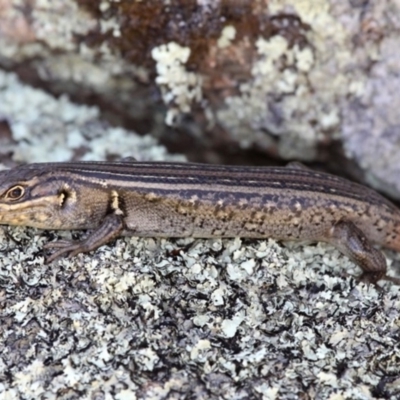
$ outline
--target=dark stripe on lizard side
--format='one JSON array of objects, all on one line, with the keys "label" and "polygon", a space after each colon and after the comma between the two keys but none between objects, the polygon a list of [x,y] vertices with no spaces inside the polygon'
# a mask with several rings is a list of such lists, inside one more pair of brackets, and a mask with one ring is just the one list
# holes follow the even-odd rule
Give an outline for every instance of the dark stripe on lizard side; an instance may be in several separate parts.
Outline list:
[{"label": "dark stripe on lizard side", "polygon": [[314,194],[320,193],[341,198],[346,198],[379,206],[384,206],[389,210],[398,210],[393,204],[372,190],[349,181],[331,175],[310,170],[293,169],[285,167],[249,167],[213,166],[201,164],[179,163],[143,163],[121,162],[117,163],[87,162],[80,163],[60,163],[30,164],[20,168],[27,169],[38,175],[49,175],[46,180],[50,181],[64,179],[74,182],[80,182],[90,187],[99,187],[103,186],[117,190],[122,189],[142,190],[144,186],[150,187],[154,186],[154,191],[164,188],[169,191],[179,191],[199,186],[198,191],[211,190],[209,186],[216,185],[223,187],[223,192],[230,188],[235,188],[235,191],[251,192],[253,187],[255,193],[260,191],[272,189],[290,190],[302,192],[308,191]]}]

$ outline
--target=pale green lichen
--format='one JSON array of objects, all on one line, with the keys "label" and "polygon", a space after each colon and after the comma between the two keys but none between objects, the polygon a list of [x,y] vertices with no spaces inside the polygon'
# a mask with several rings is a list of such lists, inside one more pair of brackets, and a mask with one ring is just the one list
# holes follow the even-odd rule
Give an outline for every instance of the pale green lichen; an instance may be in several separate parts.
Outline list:
[{"label": "pale green lichen", "polygon": [[281,157],[287,159],[298,158],[306,160],[314,160],[317,154],[317,147],[320,142],[339,135],[341,110],[338,100],[350,92],[363,91],[364,76],[347,67],[353,63],[349,45],[350,41],[349,34],[332,14],[328,0],[309,1],[303,0],[298,2],[278,0],[273,0],[268,3],[269,13],[275,15],[286,13],[298,16],[301,21],[310,25],[310,29],[305,33],[308,43],[302,46],[290,44],[284,36],[277,35],[269,38],[259,37],[255,43],[258,57],[252,65],[251,78],[239,87],[239,94],[226,98],[225,105],[214,113],[208,112],[207,116],[221,124],[245,147],[255,144],[262,148],[268,145],[269,138],[277,138],[275,144]]},{"label": "pale green lichen", "polygon": [[196,73],[187,71],[185,67],[190,55],[190,48],[182,46],[174,42],[169,43],[158,46],[153,49],[151,54],[156,63],[156,68],[157,76],[155,82],[160,87],[163,100],[169,107],[166,117],[166,124],[171,125],[176,117],[181,113],[189,113],[193,102],[199,102],[202,97],[202,78]]},{"label": "pale green lichen", "polygon": [[225,48],[229,46],[232,42],[234,39],[236,35],[236,31],[235,27],[231,25],[228,25],[223,28],[221,35],[217,41],[217,46],[220,48]]},{"label": "pale green lichen", "polygon": [[46,45],[53,49],[62,49],[68,51],[76,50],[77,45],[74,39],[75,34],[86,34],[96,27],[96,20],[88,13],[79,7],[76,1],[70,0],[64,0],[61,2],[53,2],[46,0],[36,0],[35,6],[32,9],[32,14],[33,28],[36,35],[36,39],[45,41]]},{"label": "pale green lichen", "polygon": [[[41,90],[24,85],[12,74],[0,71],[0,117],[8,121],[13,138],[18,146],[13,143],[0,147],[0,153],[6,154],[12,152],[15,162],[66,161],[74,158],[74,154],[79,152],[82,159],[93,160],[105,159],[115,155],[132,156],[142,159],[164,159],[166,155],[166,149],[162,146],[158,146],[156,140],[150,136],[140,137],[132,132],[119,127],[112,127],[100,120],[99,108],[73,104],[65,95],[57,99]],[[84,154],[79,149],[88,149]],[[28,102],[30,107],[25,107]],[[182,157],[176,158],[182,160]]]},{"label": "pale green lichen", "polygon": [[[136,86],[135,78],[144,83],[148,81],[148,72],[145,67],[137,66],[120,57],[115,51],[111,50],[110,45],[105,40],[101,45],[89,47],[83,41],[77,40],[77,36],[85,37],[99,28],[100,34],[105,36],[111,33],[115,38],[121,35],[120,25],[116,17],[110,18],[96,18],[88,12],[74,0],[67,0],[60,2],[53,2],[45,0],[40,0],[36,2],[29,19],[24,12],[24,1],[16,0],[0,14],[0,58],[8,63],[21,62],[25,60],[37,59],[34,66],[43,81],[57,82],[59,85],[65,82],[65,87],[72,91],[84,87],[93,90],[106,98],[118,94],[123,103],[126,96],[131,98]],[[99,6],[104,12],[111,3],[104,0]]]}]

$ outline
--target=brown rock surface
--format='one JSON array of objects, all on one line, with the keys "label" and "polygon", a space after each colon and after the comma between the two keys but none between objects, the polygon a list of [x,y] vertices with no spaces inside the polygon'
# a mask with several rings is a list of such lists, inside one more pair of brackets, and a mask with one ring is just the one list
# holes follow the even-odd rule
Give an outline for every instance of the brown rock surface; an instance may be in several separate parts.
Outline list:
[{"label": "brown rock surface", "polygon": [[[193,149],[193,142],[205,149],[220,150],[232,145],[244,148],[253,148],[275,159],[337,162],[336,156],[347,154],[365,171],[367,180],[397,196],[400,192],[399,167],[399,130],[397,92],[399,67],[397,54],[400,18],[400,5],[394,0],[384,2],[335,0],[279,0],[235,1],[181,0],[142,2],[101,0],[65,0],[59,3],[36,0],[0,0],[0,67],[17,72],[27,81],[57,93],[66,93],[81,102],[99,105],[111,122],[125,125],[139,132],[151,132],[188,154],[199,156],[199,149]],[[342,141],[341,153],[331,146]],[[181,138],[184,132],[190,140]]]}]

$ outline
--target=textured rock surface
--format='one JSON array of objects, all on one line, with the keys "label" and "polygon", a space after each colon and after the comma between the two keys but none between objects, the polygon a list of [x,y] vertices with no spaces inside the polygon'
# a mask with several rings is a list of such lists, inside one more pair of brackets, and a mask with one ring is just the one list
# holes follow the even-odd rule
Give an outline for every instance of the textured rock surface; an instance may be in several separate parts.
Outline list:
[{"label": "textured rock surface", "polygon": [[[355,281],[351,276],[360,273],[350,261],[328,245],[280,244],[273,241],[209,240],[171,240],[122,238],[89,254],[45,265],[42,244],[60,237],[76,239],[86,234],[81,232],[49,232],[24,228],[0,227],[0,399],[187,399],[258,398],[267,400],[308,398],[365,400],[374,398],[395,399],[399,392],[400,356],[400,288],[387,284],[382,292]],[[132,132],[110,127],[99,119],[99,109],[76,105],[65,98],[57,98],[22,84],[13,75],[0,72],[0,89],[1,119],[7,121],[10,133],[0,131],[0,161],[9,162],[116,158],[132,154],[139,159],[174,159],[150,137],[139,137]],[[390,255],[389,262],[400,259],[399,255]]]},{"label": "textured rock surface", "polygon": [[[336,0],[263,0],[251,1],[157,0],[152,2],[73,0],[50,2],[38,0],[0,0],[0,65],[17,71],[29,81],[37,83],[57,93],[69,93],[81,102],[96,102],[113,121],[122,122],[141,132],[151,132],[161,135],[171,133],[163,123],[171,124],[197,137],[197,142],[216,147],[229,143],[235,143],[243,148],[253,147],[271,156],[283,159],[330,160],[338,153],[328,153],[332,143],[342,139],[344,151],[366,171],[368,180],[397,196],[400,192],[398,108],[399,62],[397,53],[400,21],[400,3],[396,0],[389,0],[384,2]],[[160,108],[157,99],[165,104],[165,109]]]}]

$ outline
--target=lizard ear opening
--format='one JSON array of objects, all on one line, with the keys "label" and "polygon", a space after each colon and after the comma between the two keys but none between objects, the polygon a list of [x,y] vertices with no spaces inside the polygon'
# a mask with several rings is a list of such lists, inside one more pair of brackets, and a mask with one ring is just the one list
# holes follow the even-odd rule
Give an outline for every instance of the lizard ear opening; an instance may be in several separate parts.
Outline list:
[{"label": "lizard ear opening", "polygon": [[23,186],[19,185],[15,185],[8,190],[5,195],[5,199],[13,201],[19,200],[25,193],[25,189]]},{"label": "lizard ear opening", "polygon": [[74,192],[69,186],[65,185],[59,190],[58,195],[58,199],[60,208],[64,208],[71,200],[75,200],[76,198],[75,190]]}]

